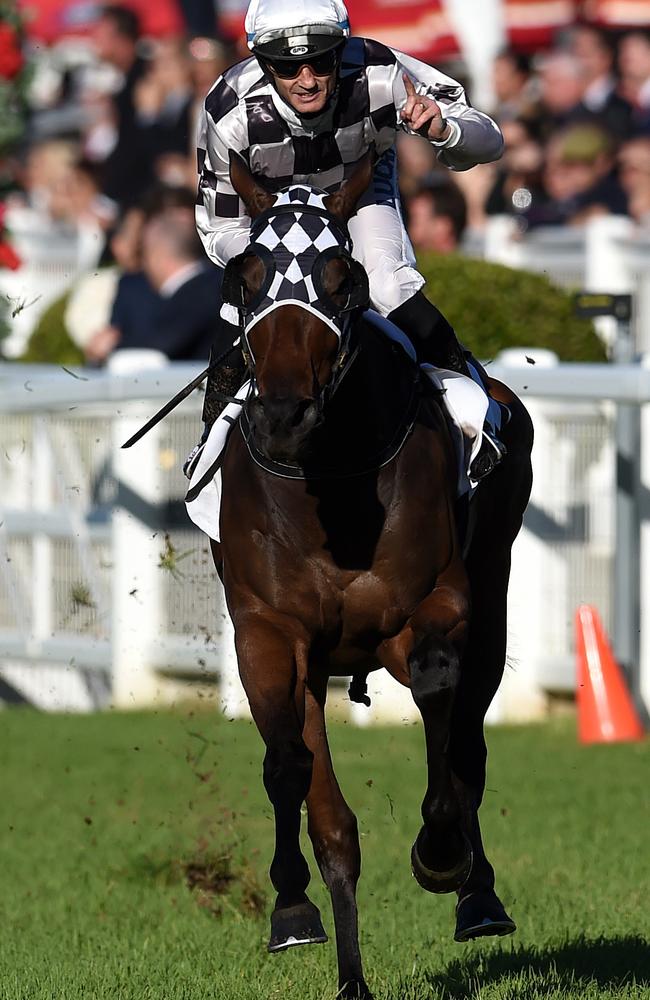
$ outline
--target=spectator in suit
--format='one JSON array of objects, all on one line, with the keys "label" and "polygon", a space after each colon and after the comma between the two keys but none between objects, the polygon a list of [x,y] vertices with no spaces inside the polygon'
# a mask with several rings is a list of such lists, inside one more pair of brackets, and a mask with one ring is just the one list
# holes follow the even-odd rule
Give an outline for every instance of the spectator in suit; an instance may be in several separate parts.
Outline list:
[{"label": "spectator in suit", "polygon": [[134,91],[139,81],[146,73],[146,62],[138,55],[138,42],[140,35],[140,24],[137,14],[129,8],[116,5],[103,6],[93,29],[92,39],[98,58],[116,69],[123,75],[123,85],[112,97],[112,108],[116,130],[116,143],[103,161],[103,188],[106,195],[122,206],[134,205],[150,183],[151,173],[151,164],[138,123],[134,101]]},{"label": "spectator in suit", "polygon": [[195,195],[191,189],[160,186],[150,190],[139,204],[125,211],[111,240],[110,249],[118,269],[110,269],[114,277],[107,315],[103,322],[93,322],[94,333],[84,341],[83,347],[89,363],[103,364],[111,353],[116,349],[154,346],[157,335],[161,298],[143,269],[143,235],[148,222],[166,213],[193,226]]},{"label": "spectator in suit", "polygon": [[584,109],[586,119],[589,114],[614,137],[624,139],[630,134],[632,109],[631,104],[617,93],[617,81],[614,71],[615,51],[609,33],[594,25],[581,25],[573,30],[569,50],[580,66],[585,87],[581,100],[579,110]]},{"label": "spectator in suit", "polygon": [[126,210],[119,221],[110,241],[110,250],[115,263],[78,282],[67,309],[66,322],[72,339],[83,348],[87,361],[93,365],[102,365],[123,339],[125,344],[153,335],[159,306],[159,297],[142,271],[142,236],[145,223],[145,213],[142,207],[135,206]]},{"label": "spectator in suit", "polygon": [[147,72],[138,82],[134,90],[134,101],[137,117],[137,125],[142,131],[142,137],[155,178],[163,183],[184,185],[187,181],[188,150],[194,138],[192,131],[193,93],[190,57],[185,43],[177,39],[163,39],[156,42]]},{"label": "spectator in suit", "polygon": [[532,118],[536,111],[535,102],[532,91],[530,60],[526,54],[510,49],[504,49],[498,54],[493,63],[492,78],[496,101],[491,114],[500,125],[511,120]]},{"label": "spectator in suit", "polygon": [[[207,359],[219,330],[219,312],[221,304],[221,271],[207,261],[192,219],[182,212],[172,209],[152,218],[145,226],[143,242],[143,266],[150,283],[160,297],[160,305],[157,313],[153,342],[135,344],[121,341],[120,347],[150,347],[162,351],[172,360]],[[222,351],[230,345],[230,340],[226,339]]]},{"label": "spectator in suit", "polygon": [[560,129],[582,118],[582,101],[586,88],[586,81],[583,69],[579,61],[571,53],[556,51],[544,56],[539,67],[540,106],[539,128],[543,139],[549,139]]},{"label": "spectator in suit", "polygon": [[619,47],[619,62],[621,77],[621,91],[633,107],[632,122],[634,133],[650,135],[650,31],[633,31],[623,37]]}]

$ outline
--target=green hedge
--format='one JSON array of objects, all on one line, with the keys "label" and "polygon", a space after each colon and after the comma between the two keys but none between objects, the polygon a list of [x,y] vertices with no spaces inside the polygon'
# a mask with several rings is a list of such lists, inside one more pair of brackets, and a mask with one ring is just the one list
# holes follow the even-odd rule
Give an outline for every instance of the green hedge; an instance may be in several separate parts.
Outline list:
[{"label": "green hedge", "polygon": [[44,312],[31,336],[26,348],[20,360],[28,363],[53,364],[71,366],[82,366],[85,362],[83,353],[71,339],[65,326],[64,315],[68,300],[67,294],[52,303]]},{"label": "green hedge", "polygon": [[575,317],[571,295],[551,284],[547,277],[455,255],[423,254],[419,259],[419,267],[427,282],[427,295],[440,309],[454,327],[460,340],[482,361],[493,359],[501,350],[512,347],[545,348],[555,352],[562,361],[602,362],[607,360],[604,346],[595,332],[593,322]]}]

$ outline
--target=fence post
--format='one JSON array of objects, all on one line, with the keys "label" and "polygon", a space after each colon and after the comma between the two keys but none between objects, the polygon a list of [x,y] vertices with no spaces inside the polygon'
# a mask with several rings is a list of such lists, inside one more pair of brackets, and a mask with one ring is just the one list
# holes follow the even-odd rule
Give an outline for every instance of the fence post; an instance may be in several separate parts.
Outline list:
[{"label": "fence post", "polygon": [[[640,597],[639,529],[640,523],[640,405],[618,402],[616,408],[616,540],[614,578],[614,612],[613,617],[614,651],[619,662],[631,677],[638,670],[640,651],[639,643],[640,621],[639,617]],[[631,325],[633,296],[627,293],[612,293],[602,290],[592,293],[588,291],[579,295],[577,301],[577,315],[596,317],[596,321],[604,319],[614,324],[615,334],[612,344],[612,360],[618,364],[630,365],[637,355]]]},{"label": "fence post", "polygon": [[[627,256],[621,249],[621,242],[628,238],[634,227],[630,219],[620,216],[603,216],[592,219],[585,228],[585,291],[618,294],[630,294],[634,289]],[[619,328],[616,318],[612,316],[600,316],[594,320],[597,330],[611,352],[615,352]]]},{"label": "fence post", "polygon": [[[650,712],[650,623],[650,594],[650,403],[640,406],[641,414],[641,459],[639,496],[640,526],[640,577],[639,618],[641,627],[639,639],[639,670],[631,677],[633,693],[640,708],[645,709],[646,723]],[[641,360],[642,369],[650,369],[650,354],[644,354]]]},{"label": "fence post", "polygon": [[[38,532],[33,535],[32,544],[33,561],[32,568],[32,635],[36,641],[49,639],[53,633],[53,587],[52,540],[45,532]],[[33,477],[32,482],[34,510],[47,513],[52,506],[54,473],[52,449],[47,427],[47,415],[38,414],[33,416]]]},{"label": "fence post", "polygon": [[[113,469],[117,487],[117,495],[112,521],[113,574],[112,579],[112,702],[116,707],[129,708],[151,705],[159,695],[160,684],[154,668],[153,648],[162,627],[160,558],[165,546],[159,515],[160,500],[159,428],[155,427],[129,450],[120,447],[150,416],[155,406],[145,403],[122,403],[116,401],[116,416],[112,422],[113,444]],[[138,358],[138,351],[117,354],[110,366],[111,374],[124,375],[146,368],[164,367],[167,360],[156,352],[149,358]]]},{"label": "fence post", "polygon": [[[614,610],[614,645],[617,658],[631,676],[638,668],[640,652],[639,640],[640,628],[639,610],[640,564],[639,557],[641,450],[640,406],[618,403],[616,410],[616,535]],[[629,319],[619,319],[614,358],[618,363],[629,363],[634,359],[635,347]]]},{"label": "fence post", "polygon": [[484,260],[517,269],[523,267],[523,253],[522,242],[516,238],[518,232],[517,221],[514,217],[507,215],[497,215],[489,218],[486,224],[485,231]]}]

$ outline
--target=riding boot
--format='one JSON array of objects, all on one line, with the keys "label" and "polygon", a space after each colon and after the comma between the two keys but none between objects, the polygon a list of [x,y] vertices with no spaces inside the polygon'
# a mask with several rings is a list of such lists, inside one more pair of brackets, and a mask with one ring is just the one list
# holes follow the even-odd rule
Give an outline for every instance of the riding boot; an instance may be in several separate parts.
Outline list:
[{"label": "riding boot", "polygon": [[457,338],[453,328],[437,307],[430,302],[422,292],[418,292],[386,317],[405,332],[414,345],[419,362],[458,372],[471,378],[462,346]]},{"label": "riding boot", "polygon": [[[227,403],[223,400],[222,395],[234,396],[244,382],[246,366],[238,338],[240,334],[239,328],[221,319],[220,324],[220,334],[219,341],[214,343],[211,349],[209,365],[213,365],[220,356],[222,361],[207,376],[202,414],[203,430],[199,441],[189,454],[183,466],[183,471],[187,478],[191,478],[192,472],[213,425]],[[224,356],[224,345],[230,339],[234,344]]]},{"label": "riding boot", "polygon": [[[467,356],[472,361],[472,356],[463,349],[452,326],[439,310],[430,302],[422,292],[418,291],[415,295],[389,314],[387,318],[405,332],[412,342],[420,363],[457,372],[472,378],[467,362]],[[483,430],[481,448],[470,466],[469,476],[475,483],[486,477],[499,463],[506,453],[505,445],[496,437],[494,430],[486,425]]]}]

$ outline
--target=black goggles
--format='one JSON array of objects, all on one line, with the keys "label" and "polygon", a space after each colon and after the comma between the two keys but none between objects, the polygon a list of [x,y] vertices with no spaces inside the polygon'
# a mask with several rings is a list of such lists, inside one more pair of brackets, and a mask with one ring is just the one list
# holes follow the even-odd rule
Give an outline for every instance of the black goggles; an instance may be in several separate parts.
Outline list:
[{"label": "black goggles", "polygon": [[263,57],[264,61],[275,75],[283,79],[293,79],[297,77],[304,65],[309,66],[315,76],[325,76],[333,72],[337,67],[340,55],[340,48],[336,47],[320,54],[312,56],[306,56],[304,60]]}]

